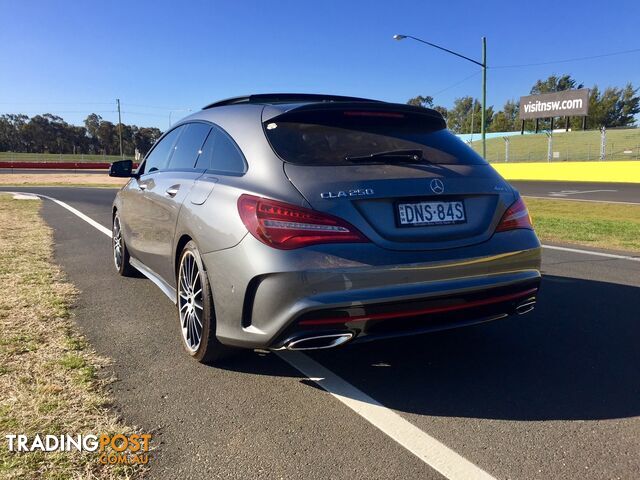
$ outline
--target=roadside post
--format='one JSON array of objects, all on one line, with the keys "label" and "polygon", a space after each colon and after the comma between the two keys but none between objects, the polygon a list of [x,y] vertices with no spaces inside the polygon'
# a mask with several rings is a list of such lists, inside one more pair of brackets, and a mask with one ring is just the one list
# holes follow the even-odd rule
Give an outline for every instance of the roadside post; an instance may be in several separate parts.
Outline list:
[{"label": "roadside post", "polygon": [[509,162],[509,157],[510,141],[509,137],[503,137],[503,139],[505,143],[505,162]]}]

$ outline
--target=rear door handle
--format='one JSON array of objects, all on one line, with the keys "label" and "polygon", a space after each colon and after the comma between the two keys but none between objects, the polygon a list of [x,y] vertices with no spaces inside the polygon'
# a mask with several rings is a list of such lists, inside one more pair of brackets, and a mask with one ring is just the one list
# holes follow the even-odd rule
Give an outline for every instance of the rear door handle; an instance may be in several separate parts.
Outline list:
[{"label": "rear door handle", "polygon": [[178,192],[180,186],[179,185],[175,185],[173,186],[168,188],[165,193],[170,197],[174,197]]}]

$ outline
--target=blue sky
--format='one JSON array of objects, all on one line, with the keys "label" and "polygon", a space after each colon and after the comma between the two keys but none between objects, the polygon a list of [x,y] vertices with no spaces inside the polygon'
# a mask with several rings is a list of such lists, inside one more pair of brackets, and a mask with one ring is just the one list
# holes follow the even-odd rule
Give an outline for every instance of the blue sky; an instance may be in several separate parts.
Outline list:
[{"label": "blue sky", "polygon": [[[55,113],[78,125],[89,112],[99,112],[105,119],[116,120],[115,97],[122,100],[123,122],[166,129],[171,114],[173,121],[212,101],[245,93],[278,91],[347,94],[403,102],[416,95],[433,95],[437,103],[450,107],[455,97],[480,94],[480,74],[462,81],[479,70],[477,66],[418,43],[392,40],[393,33],[411,34],[479,59],[482,35],[487,37],[489,66],[544,62],[640,48],[640,2],[630,0],[598,4],[590,2],[547,2],[549,9],[535,9],[532,2],[506,1],[314,1],[109,1],[95,2],[0,0],[0,112]],[[640,52],[630,54],[554,65],[488,70],[488,103],[500,108],[505,100],[527,94],[534,80],[556,73],[569,73],[588,86],[622,85],[629,81],[640,87]]]}]

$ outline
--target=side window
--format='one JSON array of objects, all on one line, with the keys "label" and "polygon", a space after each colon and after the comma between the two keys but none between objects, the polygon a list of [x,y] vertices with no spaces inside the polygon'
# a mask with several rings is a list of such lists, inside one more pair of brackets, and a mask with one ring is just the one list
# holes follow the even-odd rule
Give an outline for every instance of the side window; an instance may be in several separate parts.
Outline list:
[{"label": "side window", "polygon": [[174,148],[174,152],[170,160],[169,169],[193,169],[204,142],[212,126],[202,123],[190,123],[184,126],[184,130],[180,136]]},{"label": "side window", "polygon": [[183,128],[182,126],[171,131],[163,138],[154,147],[145,160],[144,169],[144,174],[152,173],[152,172],[166,169],[169,160],[177,140]]},{"label": "side window", "polygon": [[228,134],[217,127],[213,127],[203,147],[197,163],[196,168],[200,168],[229,173],[241,174],[245,172],[245,163],[243,155]]}]

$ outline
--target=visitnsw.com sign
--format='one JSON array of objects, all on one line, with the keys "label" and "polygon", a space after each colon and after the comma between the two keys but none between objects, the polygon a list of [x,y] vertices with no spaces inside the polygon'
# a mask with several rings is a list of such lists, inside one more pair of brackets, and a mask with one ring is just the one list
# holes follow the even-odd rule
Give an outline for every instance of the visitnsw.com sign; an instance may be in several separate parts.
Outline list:
[{"label": "visitnsw.com sign", "polygon": [[520,104],[519,115],[521,120],[530,119],[555,117],[584,116],[588,115],[589,95],[589,89],[577,89],[545,94],[525,96],[520,98]]}]

